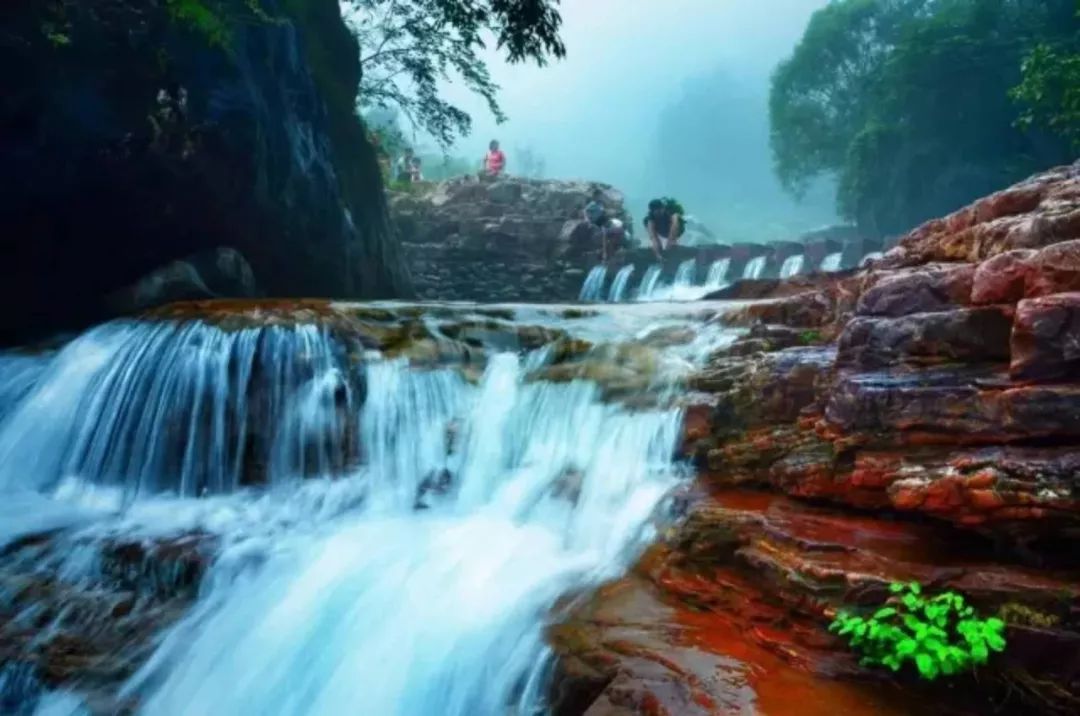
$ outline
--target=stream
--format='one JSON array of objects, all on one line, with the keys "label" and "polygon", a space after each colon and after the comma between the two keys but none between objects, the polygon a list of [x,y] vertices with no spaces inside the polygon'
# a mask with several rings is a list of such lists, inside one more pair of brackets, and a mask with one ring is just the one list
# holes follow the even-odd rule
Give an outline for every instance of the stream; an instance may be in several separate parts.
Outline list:
[{"label": "stream", "polygon": [[[44,672],[49,635],[89,633],[98,614],[71,606],[116,588],[115,545],[195,545],[207,564],[192,582],[192,599],[169,620],[148,616],[150,636],[119,684],[103,679],[92,693],[50,689],[33,673],[0,675],[0,701],[19,713],[95,713],[119,703],[147,714],[336,714],[347,712],[409,716],[544,713],[553,659],[544,634],[563,601],[623,574],[672,517],[670,494],[692,474],[674,459],[681,429],[680,379],[735,334],[688,307],[641,303],[588,311],[521,306],[489,307],[384,305],[334,308],[334,318],[289,315],[263,321],[258,307],[241,310],[234,326],[217,314],[119,321],[94,328],[51,353],[7,353],[0,388],[0,544],[8,546],[3,588],[27,570],[69,590],[18,611],[11,619],[38,632],[24,647]],[[166,573],[144,566],[127,575],[136,613],[181,591],[183,570]]]}]

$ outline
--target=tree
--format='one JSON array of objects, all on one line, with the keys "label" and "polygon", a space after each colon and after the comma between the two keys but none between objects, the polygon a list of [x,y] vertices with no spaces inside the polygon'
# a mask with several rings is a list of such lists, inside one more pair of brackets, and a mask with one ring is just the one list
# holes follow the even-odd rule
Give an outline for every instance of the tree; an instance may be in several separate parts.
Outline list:
[{"label": "tree", "polygon": [[478,53],[487,46],[485,38],[492,35],[511,63],[532,60],[543,66],[549,57],[562,58],[566,51],[558,35],[562,20],[556,8],[559,0],[344,0],[343,11],[360,44],[362,75],[358,100],[362,108],[397,107],[414,126],[428,133],[445,148],[470,131],[471,116],[439,95],[439,81],[456,79],[483,98],[498,121],[506,119],[497,101],[498,88]]},{"label": "tree", "polygon": [[815,15],[794,54],[774,74],[770,103],[771,139],[777,173],[790,192],[799,193],[816,175],[836,176],[838,211],[872,235],[897,234],[924,220],[947,212],[1039,169],[1071,159],[1068,141],[1031,126],[1018,126],[1010,89],[1020,83],[1023,60],[1040,42],[1057,42],[1075,26],[1073,0],[836,0]]},{"label": "tree", "polygon": [[1012,97],[1024,107],[1017,124],[1023,129],[1043,127],[1067,141],[1074,151],[1080,151],[1080,28],[1071,38],[1059,44],[1040,43],[1025,58],[1022,67],[1022,82],[1012,90]]}]

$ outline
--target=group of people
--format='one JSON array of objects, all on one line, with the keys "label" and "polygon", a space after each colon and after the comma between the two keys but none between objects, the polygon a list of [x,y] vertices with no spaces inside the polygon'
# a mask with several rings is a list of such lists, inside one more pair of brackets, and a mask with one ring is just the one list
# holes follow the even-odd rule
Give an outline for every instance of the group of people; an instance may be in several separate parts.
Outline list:
[{"label": "group of people", "polygon": [[[676,200],[668,198],[651,200],[643,222],[649,237],[651,247],[658,260],[663,260],[663,253],[677,244],[685,229],[683,208]],[[600,229],[602,260],[606,262],[614,252],[627,245],[628,239],[625,228],[621,221],[610,215],[604,203],[604,194],[602,190],[595,189],[583,212],[584,219]]]},{"label": "group of people", "polygon": [[[395,181],[399,183],[414,183],[424,181],[421,158],[417,156],[412,148],[406,148],[395,164],[393,174]],[[482,161],[482,165],[480,174],[481,178],[493,179],[502,176],[506,167],[506,156],[500,148],[498,141],[492,140],[489,145],[489,149]]]},{"label": "group of people", "polygon": [[[652,249],[658,260],[663,260],[663,253],[677,244],[684,231],[684,211],[676,200],[668,198],[650,200],[644,223]],[[604,261],[629,242],[624,224],[609,213],[604,203],[604,192],[597,187],[583,210],[584,219],[599,228],[601,235],[601,250]],[[412,183],[423,181],[420,159],[410,147],[396,162],[394,175],[398,182]],[[507,162],[505,154],[501,149],[498,141],[492,140],[482,162],[480,179],[496,179],[504,174]]]}]

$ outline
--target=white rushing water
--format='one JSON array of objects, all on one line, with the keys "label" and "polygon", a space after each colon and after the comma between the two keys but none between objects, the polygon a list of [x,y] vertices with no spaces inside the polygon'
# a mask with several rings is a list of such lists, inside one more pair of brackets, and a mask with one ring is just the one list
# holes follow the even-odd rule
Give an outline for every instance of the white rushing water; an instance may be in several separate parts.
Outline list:
[{"label": "white rushing water", "polygon": [[840,270],[842,259],[842,252],[835,252],[826,256],[822,261],[820,265],[819,270],[823,272],[834,272]]},{"label": "white rushing water", "polygon": [[805,256],[802,254],[796,254],[786,258],[781,267],[780,274],[780,279],[787,279],[798,275],[802,272],[805,262]]},{"label": "white rushing water", "polygon": [[706,282],[706,286],[713,290],[721,288],[727,284],[728,274],[730,270],[731,262],[731,258],[723,258],[712,263],[708,272]]},{"label": "white rushing water", "polygon": [[607,273],[606,266],[601,265],[593,268],[586,277],[579,296],[579,300],[583,302],[593,302],[602,300],[603,294],[603,288]]},{"label": "white rushing water", "polygon": [[[327,332],[312,325],[224,331],[198,322],[149,324],[122,322],[93,329],[48,360],[0,426],[0,492],[33,502],[8,501],[0,513],[21,509],[36,514],[38,530],[68,527],[71,545],[120,534],[136,539],[200,532],[216,535],[220,543],[196,604],[126,687],[145,714],[262,715],[378,714],[382,716],[522,716],[541,712],[550,658],[543,634],[556,599],[622,573],[654,535],[658,508],[683,471],[673,458],[682,420],[678,408],[631,409],[602,400],[600,386],[588,381],[553,383],[529,379],[547,354],[492,353],[475,385],[454,367],[418,371],[403,360],[372,357],[354,366]],[[242,468],[255,450],[267,473],[254,489]],[[71,549],[69,574],[87,569],[78,550]],[[73,697],[60,691],[41,702],[68,706]],[[49,523],[48,509],[65,510],[67,519]],[[677,355],[707,355],[704,343]]]},{"label": "white rushing water", "polygon": [[634,265],[628,265],[621,268],[614,279],[609,292],[609,302],[618,303],[626,300],[630,280],[634,272]]},{"label": "white rushing water", "polygon": [[766,266],[767,260],[766,256],[759,256],[750,259],[744,268],[742,278],[750,280],[759,279],[762,275]]}]

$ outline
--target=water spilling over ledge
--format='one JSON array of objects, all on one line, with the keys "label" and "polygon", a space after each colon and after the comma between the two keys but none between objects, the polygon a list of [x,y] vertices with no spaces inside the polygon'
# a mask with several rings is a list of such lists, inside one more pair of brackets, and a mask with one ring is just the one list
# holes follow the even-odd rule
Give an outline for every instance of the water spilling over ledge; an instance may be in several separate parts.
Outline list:
[{"label": "water spilling over ledge", "polygon": [[[118,666],[107,684],[86,698],[138,705],[147,713],[339,713],[356,702],[385,714],[496,714],[515,703],[520,714],[543,707],[551,662],[543,633],[557,599],[623,573],[666,520],[665,499],[686,473],[675,460],[682,411],[672,390],[692,366],[734,335],[693,310],[643,306],[614,314],[570,308],[308,303],[192,304],[92,329],[51,355],[12,356],[0,432],[6,570],[18,574],[32,564],[59,578],[54,590],[21,606],[24,615],[82,604],[124,572],[136,597],[120,621],[143,635],[123,649],[144,659],[137,674]],[[56,616],[46,633],[92,641],[91,624],[85,617]],[[48,637],[23,644],[25,656],[47,664]],[[149,636],[164,629],[166,638],[151,654]]]}]

